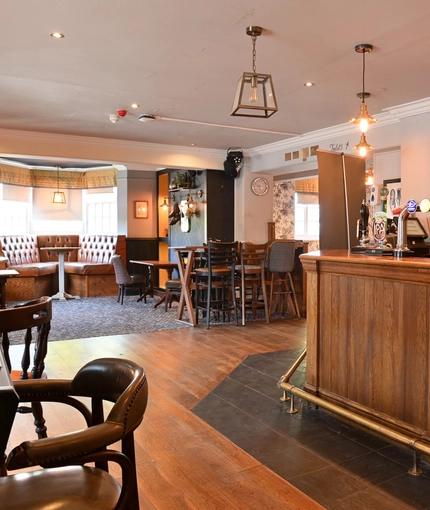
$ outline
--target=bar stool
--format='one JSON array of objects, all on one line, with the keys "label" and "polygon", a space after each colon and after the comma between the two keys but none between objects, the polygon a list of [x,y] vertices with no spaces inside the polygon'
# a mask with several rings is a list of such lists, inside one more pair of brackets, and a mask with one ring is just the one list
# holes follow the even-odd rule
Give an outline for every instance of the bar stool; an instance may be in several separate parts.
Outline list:
[{"label": "bar stool", "polygon": [[285,307],[285,298],[289,302],[294,314],[300,319],[300,314],[293,282],[292,277],[292,272],[294,268],[295,258],[295,240],[275,240],[270,243],[267,256],[266,269],[267,274],[270,275],[270,279],[266,279],[266,284],[270,287],[269,310],[269,318],[271,318],[273,311],[274,300],[281,299],[281,305],[282,315],[284,315]]},{"label": "bar stool", "polygon": [[229,316],[233,312],[236,324],[238,326],[236,305],[235,280],[237,250],[238,242],[224,242],[208,241],[207,267],[195,268],[196,310],[196,325],[198,321],[199,310],[202,310],[206,315],[206,326],[209,330],[210,324],[211,311],[222,315],[224,323],[227,312]]},{"label": "bar stool", "polygon": [[266,322],[269,323],[269,317],[267,291],[265,281],[265,267],[268,244],[256,244],[249,242],[242,242],[239,249],[240,253],[240,264],[235,268],[240,276],[240,299],[241,305],[242,325],[245,325],[246,319],[246,308],[251,308],[255,319],[258,308],[264,307]]}]

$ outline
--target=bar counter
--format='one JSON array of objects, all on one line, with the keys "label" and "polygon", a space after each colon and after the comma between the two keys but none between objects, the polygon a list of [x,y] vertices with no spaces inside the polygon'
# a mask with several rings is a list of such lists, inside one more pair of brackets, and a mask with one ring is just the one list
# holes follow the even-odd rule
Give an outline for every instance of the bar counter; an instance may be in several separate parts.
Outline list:
[{"label": "bar counter", "polygon": [[305,391],[387,426],[430,438],[430,259],[422,258],[410,258],[396,259],[391,256],[371,256],[350,253],[346,250],[328,250],[302,254],[300,259],[307,276],[307,367]]}]

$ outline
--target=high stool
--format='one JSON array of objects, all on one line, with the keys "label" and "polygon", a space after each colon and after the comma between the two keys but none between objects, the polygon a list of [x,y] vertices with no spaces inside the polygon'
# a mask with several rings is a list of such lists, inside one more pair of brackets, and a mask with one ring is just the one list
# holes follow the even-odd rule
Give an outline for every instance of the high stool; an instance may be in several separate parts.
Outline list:
[{"label": "high stool", "polygon": [[224,321],[227,312],[229,317],[233,311],[236,325],[238,324],[237,318],[235,284],[236,261],[238,242],[222,242],[208,241],[207,267],[195,268],[196,314],[196,323],[198,324],[199,309],[206,313],[206,326],[209,330],[210,324],[211,312],[221,313]]},{"label": "high stool", "polygon": [[289,302],[294,314],[300,319],[300,314],[293,282],[292,277],[292,272],[294,268],[295,258],[295,240],[273,240],[269,246],[266,264],[266,273],[270,275],[270,279],[266,279],[266,284],[270,287],[269,310],[269,318],[271,318],[273,311],[273,306],[276,298],[281,300],[282,312],[284,316],[285,306],[285,298]]},{"label": "high stool", "polygon": [[237,273],[240,274],[240,297],[241,305],[242,325],[245,325],[246,319],[246,308],[252,308],[253,316],[255,319],[258,308],[264,307],[266,322],[269,323],[269,317],[267,291],[265,281],[265,267],[268,243],[262,244],[255,244],[248,242],[244,242],[240,244],[240,265],[236,266]]}]

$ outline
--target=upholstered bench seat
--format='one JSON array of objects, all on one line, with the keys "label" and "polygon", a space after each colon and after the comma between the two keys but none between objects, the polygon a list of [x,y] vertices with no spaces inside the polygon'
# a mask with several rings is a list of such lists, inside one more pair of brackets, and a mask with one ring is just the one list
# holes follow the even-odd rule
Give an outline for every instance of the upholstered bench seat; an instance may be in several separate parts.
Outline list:
[{"label": "upholstered bench seat", "polygon": [[110,262],[113,255],[118,254],[126,258],[125,236],[97,235],[42,235],[0,236],[0,255],[7,257],[6,268],[18,270],[19,275],[9,279],[7,286],[7,301],[19,301],[35,299],[44,295],[52,295],[58,291],[58,254],[48,247],[80,247],[65,254],[65,277],[66,291],[71,294],[83,297],[116,295],[117,291],[114,269]]},{"label": "upholstered bench seat", "polygon": [[57,273],[58,267],[58,263],[42,262],[33,263],[20,265],[12,265],[7,268],[12,270],[12,269],[17,271],[21,277],[36,277],[53,274]]},{"label": "upholstered bench seat", "polygon": [[83,262],[65,262],[65,274],[78,274],[82,275],[97,274],[114,274],[114,272],[112,264],[93,263]]}]

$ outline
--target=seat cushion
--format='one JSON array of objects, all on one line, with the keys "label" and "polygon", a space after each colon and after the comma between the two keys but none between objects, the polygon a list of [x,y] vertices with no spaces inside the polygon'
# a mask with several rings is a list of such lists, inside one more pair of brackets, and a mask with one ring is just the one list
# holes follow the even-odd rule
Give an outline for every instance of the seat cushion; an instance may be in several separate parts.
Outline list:
[{"label": "seat cushion", "polygon": [[99,263],[81,262],[65,262],[65,273],[70,274],[90,275],[99,274],[114,274],[114,267],[110,264]]},{"label": "seat cushion", "polygon": [[0,497],[2,510],[39,510],[43,508],[54,508],[58,510],[84,510],[88,509],[95,510],[107,510],[114,509],[118,500],[121,488],[117,481],[107,473],[97,468],[76,466],[68,466],[66,467],[42,469],[30,472],[0,477]]},{"label": "seat cushion", "polygon": [[58,262],[37,262],[39,263],[34,263],[18,265],[12,265],[7,268],[12,269],[18,271],[20,277],[35,277],[57,273],[58,269]]}]

